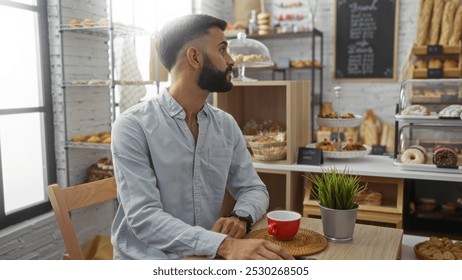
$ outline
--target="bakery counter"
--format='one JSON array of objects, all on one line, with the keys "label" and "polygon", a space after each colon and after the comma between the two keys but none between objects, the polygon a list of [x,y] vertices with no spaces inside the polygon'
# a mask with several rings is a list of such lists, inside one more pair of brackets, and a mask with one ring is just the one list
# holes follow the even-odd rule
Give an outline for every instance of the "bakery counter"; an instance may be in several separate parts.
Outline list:
[{"label": "bakery counter", "polygon": [[348,168],[351,173],[360,175],[361,176],[369,176],[389,178],[414,179],[443,181],[462,182],[462,173],[432,172],[404,170],[397,166],[393,165],[394,159],[387,156],[373,155],[368,155],[360,158],[348,159],[325,159],[323,164],[319,166],[312,165],[290,164],[276,164],[257,162],[254,163],[255,168],[269,170],[280,170],[300,172],[309,172],[318,173],[328,169],[334,166],[337,170],[341,170]]}]

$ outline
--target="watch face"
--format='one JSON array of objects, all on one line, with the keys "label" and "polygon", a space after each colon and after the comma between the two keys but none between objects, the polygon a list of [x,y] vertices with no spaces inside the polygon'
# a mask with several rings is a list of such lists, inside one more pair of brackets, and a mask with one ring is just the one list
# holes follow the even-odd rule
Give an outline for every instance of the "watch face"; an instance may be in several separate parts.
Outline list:
[{"label": "watch face", "polygon": [[245,218],[249,217],[250,215],[244,211],[240,210],[236,210],[234,213],[239,216]]}]

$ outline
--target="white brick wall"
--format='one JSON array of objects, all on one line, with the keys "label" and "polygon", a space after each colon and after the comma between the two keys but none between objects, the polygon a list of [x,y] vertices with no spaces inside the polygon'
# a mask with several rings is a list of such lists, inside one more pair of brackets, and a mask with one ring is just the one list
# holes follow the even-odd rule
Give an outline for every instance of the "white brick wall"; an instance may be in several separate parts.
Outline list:
[{"label": "white brick wall", "polygon": [[[53,212],[48,213],[0,231],[0,259],[61,259],[65,251],[64,245]],[[76,135],[95,133],[110,130],[110,109],[109,88],[66,88],[67,118],[67,140]],[[109,79],[109,56],[107,38],[100,38],[92,36],[66,32],[64,36],[64,46],[65,76],[69,80]],[[58,184],[64,186],[66,182],[66,151],[63,144],[66,138],[64,128],[63,93],[61,86],[61,55],[57,0],[48,0],[48,9],[53,103],[55,130],[56,155],[58,174]],[[110,227],[115,211],[115,206],[112,202],[102,206],[83,209],[72,216],[75,227],[82,245],[86,243],[96,234],[110,235]],[[103,17],[107,17],[106,6],[106,0],[62,0],[62,7],[63,22],[67,23],[71,18],[90,18],[97,20]],[[86,169],[101,157],[110,155],[110,151],[101,151],[78,149],[69,149],[69,163],[70,185],[81,183],[86,180]]]},{"label": "white brick wall", "polygon": [[[343,101],[349,111],[361,113],[370,107],[385,121],[391,122],[398,96],[399,82],[375,83],[336,83],[332,78],[334,24],[333,11],[335,0],[319,0],[317,21],[319,29],[324,32],[324,100],[333,99],[333,87],[340,84],[344,89]],[[0,231],[0,259],[60,259],[65,250],[55,221],[54,214],[50,212],[36,218]],[[70,119],[68,125],[70,137],[77,135],[108,129],[109,117],[107,113],[109,103],[108,94],[101,94],[103,89],[86,90],[72,89],[66,97],[68,102],[73,104],[68,109]],[[63,116],[60,62],[59,33],[57,23],[57,0],[48,0],[50,29],[50,47],[53,81],[52,89],[56,139],[55,137],[59,183],[64,185],[66,173]],[[102,40],[82,35],[71,35],[67,51],[70,56],[65,59],[74,65],[66,70],[66,75],[74,75],[79,80],[89,76],[100,80],[102,75],[108,75],[107,45]],[[74,215],[75,226],[84,225],[88,230],[78,232],[82,243],[88,242],[95,233],[109,234],[109,229],[115,208],[114,204],[108,204],[101,207],[83,210]],[[400,0],[398,66],[404,62],[415,36],[418,0]],[[65,7],[63,11],[65,23],[71,18],[92,18],[97,19],[105,16],[105,0],[63,0]],[[101,151],[71,150],[70,155],[71,184],[83,182],[86,168],[98,158],[107,154]],[[232,22],[229,0],[201,0],[195,8],[199,11],[217,16]],[[287,53],[287,44],[268,46],[277,49],[288,57],[309,57],[309,46],[305,46],[301,38],[289,45],[304,46],[292,51]],[[277,0],[266,0],[266,9],[269,10]],[[304,77],[303,72],[292,73],[299,79]],[[89,221],[96,222],[97,226],[88,228]],[[84,68],[87,63],[93,64],[93,68]]]},{"label": "white brick wall", "polygon": [[[318,0],[317,27],[324,35],[324,87],[323,100],[328,101],[335,101],[333,88],[338,85],[343,87],[343,92],[341,100],[342,106],[341,110],[362,114],[368,109],[373,109],[383,122],[390,123],[394,122],[395,105],[398,101],[400,84],[398,80],[391,82],[338,82],[333,79],[334,45],[333,45],[335,32],[334,27],[335,20],[334,15],[335,0]],[[401,73],[400,68],[407,57],[416,35],[419,0],[401,0],[399,10],[397,63],[398,67],[397,78]],[[273,58],[282,57],[297,59],[309,59],[311,55],[311,41],[307,39],[294,39],[289,42],[282,40],[265,40],[264,42],[270,50]],[[221,1],[203,0],[203,12],[232,21],[233,19],[228,19],[230,13],[224,9],[220,9]],[[310,73],[305,70],[291,71],[291,79],[308,79]],[[272,0],[265,0],[265,8],[268,12],[272,13],[278,3],[292,1]],[[271,79],[269,71],[261,75],[248,68],[248,76],[262,79]],[[307,3],[306,0],[301,2]]]}]

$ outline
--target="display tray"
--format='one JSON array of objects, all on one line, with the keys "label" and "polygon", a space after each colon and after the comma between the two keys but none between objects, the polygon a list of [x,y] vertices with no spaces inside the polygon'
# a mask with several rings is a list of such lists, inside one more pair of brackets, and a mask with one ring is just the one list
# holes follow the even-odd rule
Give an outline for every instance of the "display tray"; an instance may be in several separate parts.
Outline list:
[{"label": "display tray", "polygon": [[360,115],[356,115],[355,113],[355,118],[324,118],[316,117],[316,121],[319,126],[324,127],[342,128],[351,127],[355,127],[360,125],[363,117]]},{"label": "display tray", "polygon": [[[355,151],[323,151],[323,156],[326,158],[333,158],[342,159],[357,158],[365,156],[369,154],[371,150],[371,147],[367,145],[362,145],[367,148],[365,149],[367,150]],[[306,146],[308,148],[316,148],[316,143],[313,143]],[[343,144],[342,142],[342,148],[346,145],[345,141]]]},{"label": "display tray", "polygon": [[401,115],[399,114],[395,115],[395,119],[398,120],[406,120],[410,121],[415,120],[419,121],[422,120],[444,120],[461,121],[462,119],[461,117],[441,117],[436,114],[433,113],[427,116],[407,115]]},{"label": "display tray", "polygon": [[399,159],[395,159],[393,163],[393,164],[403,170],[417,171],[432,172],[449,173],[462,174],[462,169],[460,165],[456,168],[438,168],[436,165],[432,164],[408,164],[400,162]]},{"label": "display tray", "polygon": [[235,63],[234,68],[242,67],[251,68],[262,68],[267,67],[269,68],[274,66],[274,62],[270,60],[266,60],[268,61],[254,62],[247,62]]}]

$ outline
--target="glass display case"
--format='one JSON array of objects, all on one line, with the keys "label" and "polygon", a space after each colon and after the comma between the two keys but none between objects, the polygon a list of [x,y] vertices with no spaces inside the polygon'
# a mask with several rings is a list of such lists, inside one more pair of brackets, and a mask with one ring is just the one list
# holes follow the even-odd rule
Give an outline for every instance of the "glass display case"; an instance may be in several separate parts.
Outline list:
[{"label": "glass display case", "polygon": [[401,86],[399,103],[395,117],[396,123],[395,154],[394,164],[403,169],[439,172],[462,173],[462,79],[440,79],[436,80],[406,80]]},{"label": "glass display case", "polygon": [[248,67],[254,68],[265,67],[270,67],[274,65],[272,60],[268,48],[264,44],[259,41],[252,39],[247,38],[246,34],[242,32],[239,32],[236,39],[229,40],[228,45],[228,51],[233,59],[238,70],[238,76],[233,79],[236,81],[256,81],[256,79],[252,79],[245,76],[245,68]]}]

